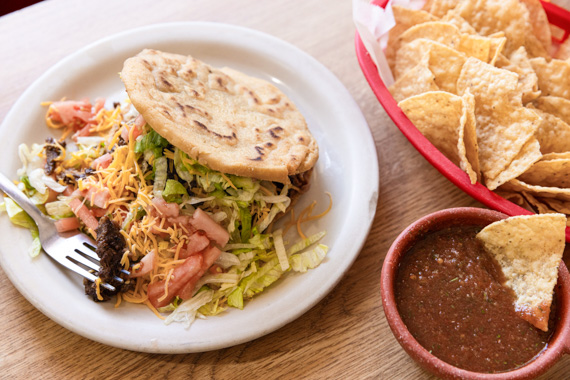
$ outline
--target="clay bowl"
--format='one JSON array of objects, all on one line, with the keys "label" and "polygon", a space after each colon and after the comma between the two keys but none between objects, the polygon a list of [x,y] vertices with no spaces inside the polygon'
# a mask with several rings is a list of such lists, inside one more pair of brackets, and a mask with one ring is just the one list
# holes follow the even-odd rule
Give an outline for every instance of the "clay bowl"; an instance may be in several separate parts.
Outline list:
[{"label": "clay bowl", "polygon": [[400,316],[396,305],[394,287],[397,272],[400,260],[419,238],[426,233],[439,230],[446,227],[460,225],[484,225],[509,217],[505,214],[491,210],[476,208],[454,208],[436,212],[419,219],[403,231],[394,242],[388,252],[383,265],[381,279],[381,290],[383,306],[386,318],[395,337],[407,353],[423,367],[434,374],[446,379],[479,379],[483,380],[516,379],[531,379],[545,372],[564,354],[570,353],[570,275],[566,266],[562,262],[559,268],[559,276],[555,291],[557,302],[559,319],[555,327],[554,333],[546,349],[535,359],[526,365],[515,370],[500,373],[490,374],[472,372],[458,368],[447,363],[432,355],[414,339],[406,327]]}]

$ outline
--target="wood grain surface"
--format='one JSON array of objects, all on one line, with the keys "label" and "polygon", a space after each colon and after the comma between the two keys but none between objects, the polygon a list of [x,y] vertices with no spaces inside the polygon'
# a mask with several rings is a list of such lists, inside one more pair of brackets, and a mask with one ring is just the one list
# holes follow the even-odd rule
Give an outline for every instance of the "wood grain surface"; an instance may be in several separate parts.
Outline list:
[{"label": "wood grain surface", "polygon": [[[29,85],[56,62],[89,43],[127,29],[157,23],[179,21],[216,21],[250,27],[280,38],[297,46],[323,63],[343,82],[361,108],[370,127],[377,148],[380,171],[380,190],[376,215],[368,240],[355,263],[335,289],[324,299],[299,319],[264,337],[230,348],[203,353],[182,355],[160,355],[132,352],[106,346],[81,337],[55,324],[24,299],[0,269],[0,322],[3,330],[0,336],[0,378],[53,379],[187,378],[206,379],[428,379],[432,377],[409,358],[392,335],[383,314],[380,293],[380,274],[384,257],[393,240],[407,225],[427,213],[456,206],[482,206],[456,188],[427,163],[400,133],[379,105],[360,71],[354,51],[354,32],[350,0],[231,0],[152,1],[148,0],[90,0],[86,1],[48,0],[0,18],[0,120]],[[564,356],[542,379],[567,379],[570,372],[570,358]]]}]

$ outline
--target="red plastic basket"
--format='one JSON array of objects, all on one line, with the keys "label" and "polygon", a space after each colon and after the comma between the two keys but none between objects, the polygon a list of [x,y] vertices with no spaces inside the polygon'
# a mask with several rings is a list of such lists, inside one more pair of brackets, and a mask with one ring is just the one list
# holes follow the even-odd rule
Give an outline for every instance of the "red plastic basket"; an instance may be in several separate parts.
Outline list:
[{"label": "red plastic basket", "polygon": [[[518,215],[531,214],[531,212],[499,196],[479,183],[472,185],[467,174],[449,160],[425,138],[397,105],[397,103],[382,80],[375,65],[357,32],[355,37],[356,53],[362,71],[375,95],[395,124],[416,149],[423,155],[425,159],[449,180],[470,196],[489,207],[511,216]],[[570,29],[570,12],[550,3],[541,1],[547,15],[549,22],[565,31],[562,41],[569,37]],[[383,7],[387,4],[388,0],[375,0],[373,4]],[[566,241],[570,243],[570,228],[566,228]]]}]

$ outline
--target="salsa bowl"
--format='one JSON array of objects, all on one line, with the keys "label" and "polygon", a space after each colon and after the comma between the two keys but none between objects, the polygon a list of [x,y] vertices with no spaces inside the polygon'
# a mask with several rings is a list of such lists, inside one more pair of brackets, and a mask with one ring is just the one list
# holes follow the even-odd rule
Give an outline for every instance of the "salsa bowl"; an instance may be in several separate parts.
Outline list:
[{"label": "salsa bowl", "polygon": [[555,290],[557,309],[556,320],[553,332],[546,347],[533,359],[526,364],[516,369],[505,372],[493,373],[483,373],[470,371],[453,366],[433,355],[417,341],[408,329],[399,312],[395,294],[396,278],[402,259],[408,250],[425,235],[448,227],[465,226],[485,226],[496,221],[506,219],[508,215],[492,210],[477,208],[454,208],[436,212],[423,217],[413,223],[398,236],[390,248],[383,263],[381,279],[381,292],[383,306],[386,318],[391,329],[398,342],[411,357],[426,370],[440,377],[447,379],[476,379],[480,380],[531,379],[545,372],[564,354],[570,353],[570,275],[564,263],[559,264],[558,280]]}]

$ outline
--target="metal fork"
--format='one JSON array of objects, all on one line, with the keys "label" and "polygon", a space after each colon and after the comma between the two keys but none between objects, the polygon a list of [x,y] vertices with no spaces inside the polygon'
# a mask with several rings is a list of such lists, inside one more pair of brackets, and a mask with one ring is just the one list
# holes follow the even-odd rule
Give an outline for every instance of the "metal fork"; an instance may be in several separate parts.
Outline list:
[{"label": "metal fork", "polygon": [[[14,201],[34,220],[38,227],[40,241],[43,249],[49,256],[62,265],[75,272],[94,283],[97,278],[90,270],[98,271],[100,267],[99,257],[96,253],[96,246],[92,239],[80,232],[72,231],[74,232],[59,233],[56,229],[54,221],[45,215],[18,189],[16,185],[4,175],[0,173],[0,190],[4,191]],[[110,291],[115,291],[115,287],[107,283],[101,283],[101,286]],[[113,279],[123,284],[123,279],[117,276]],[[129,274],[128,270],[122,272]]]}]

